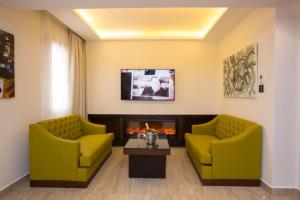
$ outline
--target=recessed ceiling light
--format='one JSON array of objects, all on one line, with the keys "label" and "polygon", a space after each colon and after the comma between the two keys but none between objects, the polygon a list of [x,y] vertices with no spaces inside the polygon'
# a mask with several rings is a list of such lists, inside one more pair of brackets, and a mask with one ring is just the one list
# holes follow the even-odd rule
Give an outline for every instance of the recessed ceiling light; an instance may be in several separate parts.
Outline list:
[{"label": "recessed ceiling light", "polygon": [[93,29],[100,39],[105,40],[140,39],[203,39],[219,20],[227,10],[229,8],[130,8],[124,9],[75,9],[74,12],[79,16]]}]

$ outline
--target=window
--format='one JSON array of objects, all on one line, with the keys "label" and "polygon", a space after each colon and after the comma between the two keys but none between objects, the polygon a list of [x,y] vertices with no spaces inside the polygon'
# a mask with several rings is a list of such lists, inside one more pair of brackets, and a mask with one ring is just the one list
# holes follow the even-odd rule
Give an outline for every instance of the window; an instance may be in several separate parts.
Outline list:
[{"label": "window", "polygon": [[68,114],[70,111],[70,93],[69,70],[69,62],[68,49],[66,48],[62,45],[56,42],[52,42],[54,43],[51,43],[51,52],[50,71],[51,75],[50,76],[51,100],[52,112],[56,115],[61,115]]}]

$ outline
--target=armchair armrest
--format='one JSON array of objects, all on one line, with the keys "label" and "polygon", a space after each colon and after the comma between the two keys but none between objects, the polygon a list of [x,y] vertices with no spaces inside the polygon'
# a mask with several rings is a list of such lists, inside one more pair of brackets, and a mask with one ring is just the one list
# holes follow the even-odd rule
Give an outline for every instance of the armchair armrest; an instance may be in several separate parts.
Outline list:
[{"label": "armchair armrest", "polygon": [[218,116],[216,117],[212,120],[206,123],[202,124],[192,125],[192,134],[199,135],[215,135],[216,131],[216,127],[218,120]]},{"label": "armchair armrest", "polygon": [[106,134],[106,126],[104,125],[97,124],[89,122],[89,121],[84,119],[80,116],[81,123],[82,127],[82,131],[83,135],[98,134]]},{"label": "armchair armrest", "polygon": [[213,171],[213,177],[217,179],[260,179],[261,157],[262,131],[262,127],[258,125],[252,125],[238,135],[231,138],[221,140],[217,140],[211,141],[211,147]]},{"label": "armchair armrest", "polygon": [[108,133],[107,134],[110,138],[112,142],[114,139],[114,134],[112,133]]},{"label": "armchair armrest", "polygon": [[29,126],[29,135],[30,169],[30,178],[33,180],[37,180],[41,179],[46,180],[75,180],[77,176],[78,159],[80,155],[80,149],[79,142],[71,140],[63,139],[55,136],[46,129],[46,128],[39,124],[33,124]]},{"label": "armchair armrest", "polygon": [[185,133],[184,138],[186,142],[189,136],[190,138],[191,133]]}]

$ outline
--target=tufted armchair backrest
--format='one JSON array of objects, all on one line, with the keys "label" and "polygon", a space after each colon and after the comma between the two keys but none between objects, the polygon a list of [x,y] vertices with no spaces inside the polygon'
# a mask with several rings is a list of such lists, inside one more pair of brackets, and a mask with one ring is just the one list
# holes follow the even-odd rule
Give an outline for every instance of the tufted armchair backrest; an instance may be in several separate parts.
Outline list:
[{"label": "tufted armchair backrest", "polygon": [[223,139],[230,138],[239,134],[251,125],[255,124],[251,122],[246,120],[231,116],[227,115],[221,115],[219,116],[218,117],[218,122],[216,128],[216,134],[219,138]]},{"label": "tufted armchair backrest", "polygon": [[78,115],[72,114],[74,115],[63,116],[65,117],[56,118],[39,122],[39,124],[43,126],[50,132],[54,135],[61,138],[66,139],[75,139],[81,136],[82,134],[81,129],[81,123],[79,115]]}]

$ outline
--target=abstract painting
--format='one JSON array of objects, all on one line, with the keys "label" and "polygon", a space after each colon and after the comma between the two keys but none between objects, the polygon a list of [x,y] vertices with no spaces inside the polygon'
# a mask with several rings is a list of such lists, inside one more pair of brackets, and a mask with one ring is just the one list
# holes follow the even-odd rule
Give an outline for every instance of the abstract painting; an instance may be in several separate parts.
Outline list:
[{"label": "abstract painting", "polygon": [[223,75],[224,97],[241,97],[252,98],[256,96],[257,92],[257,44],[252,44],[234,54],[224,60],[223,63],[224,67],[223,71]]},{"label": "abstract painting", "polygon": [[14,35],[11,34],[4,31],[0,30],[0,98],[10,98],[15,96],[15,87],[14,68]]}]

